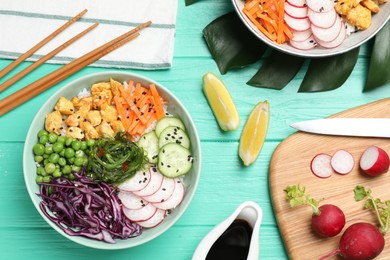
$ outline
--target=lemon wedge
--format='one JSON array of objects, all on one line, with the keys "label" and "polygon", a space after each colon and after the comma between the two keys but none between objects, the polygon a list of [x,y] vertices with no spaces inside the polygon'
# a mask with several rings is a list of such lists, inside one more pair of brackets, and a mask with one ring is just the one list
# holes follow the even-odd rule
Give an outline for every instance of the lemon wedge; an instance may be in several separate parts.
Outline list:
[{"label": "lemon wedge", "polygon": [[254,107],[249,116],[245,124],[241,134],[239,146],[239,156],[243,162],[246,167],[255,162],[262,148],[267,133],[269,121],[269,111],[270,107],[268,101],[263,101],[265,102],[260,102]]},{"label": "lemon wedge", "polygon": [[224,84],[216,75],[211,72],[207,72],[203,77],[203,81],[202,88],[217,121],[221,129],[225,131],[235,130],[239,126],[240,120],[238,112],[229,92]]}]

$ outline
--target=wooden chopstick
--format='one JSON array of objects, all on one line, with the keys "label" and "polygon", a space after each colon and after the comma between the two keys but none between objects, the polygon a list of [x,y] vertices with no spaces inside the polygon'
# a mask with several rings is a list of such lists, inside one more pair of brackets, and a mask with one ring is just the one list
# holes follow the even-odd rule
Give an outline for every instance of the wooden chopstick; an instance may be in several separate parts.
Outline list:
[{"label": "wooden chopstick", "polygon": [[151,21],[145,23],[97,48],[65,65],[59,69],[21,89],[0,101],[0,116],[1,116],[28,100],[59,82],[97,60],[112,51],[118,48],[133,39],[139,35],[138,31],[150,25]]},{"label": "wooden chopstick", "polygon": [[46,61],[53,57],[58,53],[66,48],[74,42],[79,39],[98,26],[98,23],[96,23],[86,29],[58,47],[35,62],[23,70],[0,85],[0,93],[13,84],[42,64]]},{"label": "wooden chopstick", "polygon": [[83,15],[89,10],[85,9],[74,17],[68,21],[49,35],[34,46],[15,60],[2,70],[0,72],[0,79],[12,70],[22,62],[43,46],[64,30],[83,16]]}]

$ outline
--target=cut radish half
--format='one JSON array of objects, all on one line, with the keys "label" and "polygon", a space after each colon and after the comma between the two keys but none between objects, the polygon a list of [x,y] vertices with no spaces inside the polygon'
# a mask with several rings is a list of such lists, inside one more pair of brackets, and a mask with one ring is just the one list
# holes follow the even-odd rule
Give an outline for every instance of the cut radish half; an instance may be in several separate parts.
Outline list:
[{"label": "cut radish half", "polygon": [[147,186],[146,186],[142,189],[138,191],[134,191],[134,194],[139,196],[142,197],[151,195],[155,193],[161,187],[163,180],[164,177],[163,176],[157,169],[157,167],[152,167],[149,169],[150,173],[150,180]]},{"label": "cut radish half", "polygon": [[153,194],[152,195],[143,197],[143,198],[149,202],[154,203],[163,202],[169,199],[174,192],[176,183],[174,179],[170,178],[164,177],[160,188]]},{"label": "cut radish half", "polygon": [[175,181],[176,183],[174,191],[170,198],[163,202],[158,203],[154,203],[154,206],[160,209],[166,210],[175,208],[176,207],[180,204],[184,197],[185,189],[184,191],[184,186],[182,182],[179,178],[176,178]]},{"label": "cut radish half", "polygon": [[317,12],[327,12],[333,9],[334,7],[334,0],[307,0],[306,2],[308,7],[314,11]]},{"label": "cut radish half", "polygon": [[308,13],[308,9],[306,6],[302,7],[298,7],[290,4],[287,2],[285,2],[285,12],[289,15],[294,18],[303,18],[307,17]]},{"label": "cut radish half", "polygon": [[120,190],[129,191],[137,191],[142,189],[147,186],[150,180],[150,174],[149,170],[145,170],[147,171],[137,171],[134,176],[133,176],[129,179],[119,185],[118,187]]},{"label": "cut radish half", "polygon": [[331,165],[334,171],[340,174],[347,174],[352,171],[353,168],[355,163],[354,160],[353,156],[347,151],[343,150],[339,150],[334,153],[334,154],[331,159]]},{"label": "cut radish half", "polygon": [[292,17],[286,13],[286,14],[284,17],[284,19],[288,26],[292,29],[296,31],[302,31],[306,30],[310,28],[310,22],[308,18],[296,18]]},{"label": "cut radish half", "polygon": [[370,146],[364,151],[360,160],[360,168],[367,174],[373,176],[378,176],[378,175],[386,173],[389,169],[389,156],[386,151],[378,147],[374,146]]},{"label": "cut radish half", "polygon": [[144,207],[135,210],[126,208],[127,207],[122,207],[123,211],[123,212],[129,220],[137,222],[138,221],[145,221],[149,219],[154,215],[157,210],[157,209],[151,202]]},{"label": "cut radish half", "polygon": [[331,156],[327,154],[321,153],[315,156],[312,160],[310,166],[312,173],[318,177],[322,178],[326,178],[330,177],[333,173],[333,169],[331,165]]},{"label": "cut radish half", "polygon": [[298,41],[290,40],[289,43],[291,46],[297,49],[304,50],[308,50],[313,48],[318,45],[314,38],[312,34],[309,38],[303,41]]},{"label": "cut radish half", "polygon": [[312,32],[310,28],[304,31],[299,31],[291,30],[292,34],[293,34],[293,38],[292,39],[297,42],[301,42],[307,40],[312,34]]},{"label": "cut radish half", "polygon": [[306,7],[306,0],[287,0],[288,3],[294,6],[299,7]]},{"label": "cut radish half", "polygon": [[133,210],[139,209],[147,205],[148,203],[147,201],[138,196],[131,192],[121,191],[118,194],[118,196],[124,206],[129,209],[135,209]]},{"label": "cut radish half", "polygon": [[136,223],[145,228],[151,228],[156,226],[162,222],[166,214],[166,211],[161,209],[157,209],[157,210],[152,217],[147,220],[141,221],[136,222]]},{"label": "cut radish half", "polygon": [[322,28],[315,26],[317,25],[312,24],[311,27],[313,34],[316,39],[321,41],[324,42],[330,42],[335,40],[340,33],[342,24],[341,18],[340,18],[337,16],[336,20],[332,26],[328,28]]},{"label": "cut radish half", "polygon": [[334,48],[340,45],[344,42],[346,35],[346,30],[343,22],[342,21],[341,28],[339,35],[333,41],[329,42],[325,42],[318,39],[316,39],[317,43],[321,46],[325,48]]},{"label": "cut radish half", "polygon": [[311,23],[316,26],[320,28],[330,28],[336,22],[337,14],[335,10],[333,9],[327,12],[315,12],[309,8],[308,11],[308,17]]}]

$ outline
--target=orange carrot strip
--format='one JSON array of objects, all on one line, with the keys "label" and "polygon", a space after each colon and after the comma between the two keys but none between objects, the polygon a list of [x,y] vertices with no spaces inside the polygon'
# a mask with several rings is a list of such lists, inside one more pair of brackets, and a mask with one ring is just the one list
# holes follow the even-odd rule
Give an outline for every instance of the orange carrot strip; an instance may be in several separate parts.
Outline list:
[{"label": "orange carrot strip", "polygon": [[162,106],[161,98],[156,88],[155,84],[150,84],[150,88],[153,99],[154,104],[154,108],[156,111],[156,115],[158,119],[164,117],[164,110]]},{"label": "orange carrot strip", "polygon": [[276,36],[269,33],[253,16],[248,15],[247,11],[244,9],[243,11],[247,16],[264,35],[273,41],[277,40],[276,39]]},{"label": "orange carrot strip", "polygon": [[294,36],[290,29],[289,30],[288,26],[284,26],[283,30],[286,35],[289,39],[293,39]]},{"label": "orange carrot strip", "polygon": [[247,1],[244,6],[245,9],[249,11],[251,9],[256,5],[259,4],[260,0],[254,0],[252,1]]},{"label": "orange carrot strip", "polygon": [[116,108],[120,117],[120,120],[125,128],[126,129],[128,128],[129,124],[129,122],[126,115],[126,111],[121,102],[119,96],[114,96],[114,100],[115,102]]}]

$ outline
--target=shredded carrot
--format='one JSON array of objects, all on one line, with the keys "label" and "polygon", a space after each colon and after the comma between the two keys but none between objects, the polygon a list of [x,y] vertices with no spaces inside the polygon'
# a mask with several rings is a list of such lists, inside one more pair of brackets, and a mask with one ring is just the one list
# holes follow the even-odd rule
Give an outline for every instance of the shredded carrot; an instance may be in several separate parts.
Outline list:
[{"label": "shredded carrot", "polygon": [[162,119],[160,118],[164,117],[164,110],[162,106],[161,98],[157,90],[155,85],[154,84],[150,84],[150,87],[149,85],[152,94],[154,107],[156,112],[157,119]]},{"label": "shredded carrot", "polygon": [[285,0],[247,0],[242,10],[252,23],[267,37],[271,40],[281,44],[292,39],[293,35],[291,31],[288,27],[284,20],[285,11],[284,10]]}]

